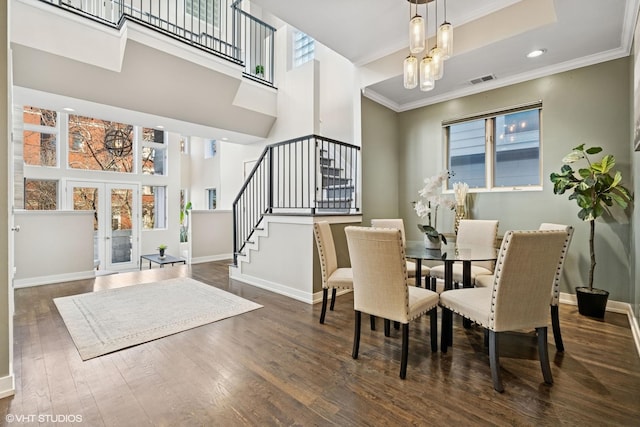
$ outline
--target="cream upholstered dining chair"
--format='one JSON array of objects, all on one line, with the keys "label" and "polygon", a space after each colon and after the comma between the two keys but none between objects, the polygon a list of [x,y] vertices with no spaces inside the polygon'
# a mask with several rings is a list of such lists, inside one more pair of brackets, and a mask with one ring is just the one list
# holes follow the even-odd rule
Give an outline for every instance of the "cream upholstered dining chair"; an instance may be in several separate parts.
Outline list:
[{"label": "cream upholstered dining chair", "polygon": [[329,222],[323,221],[314,223],[314,234],[320,260],[323,292],[323,297],[320,320],[320,324],[324,324],[326,312],[328,296],[328,290],[332,289],[332,296],[330,310],[334,310],[337,289],[353,289],[352,268],[338,268],[337,257],[333,237]]},{"label": "cream upholstered dining chair", "polygon": [[[456,239],[456,246],[467,245],[489,246],[494,247],[496,243],[499,222],[496,220],[461,220],[459,224],[458,233]],[[481,261],[479,262],[473,262],[471,266],[471,285],[474,285],[477,275],[489,275],[493,274],[494,261]],[[437,290],[436,284],[438,280],[443,284],[445,273],[444,265],[431,267],[430,275],[431,281],[431,290]],[[453,282],[458,283],[463,282],[463,266],[459,263],[453,264]]]},{"label": "cream upholstered dining chair", "polygon": [[[564,352],[564,346],[561,334],[558,309],[560,289],[560,281],[562,274],[564,264],[573,233],[573,227],[568,225],[548,223],[542,223],[538,230],[557,230],[564,231],[566,235],[561,257],[558,264],[556,274],[554,277],[551,293],[550,309],[554,339],[557,351]],[[475,285],[478,287],[484,287],[491,286],[494,280],[494,275],[482,275],[476,277]]]},{"label": "cream upholstered dining chair", "polygon": [[[548,357],[547,338],[547,327],[549,296],[566,240],[566,231],[535,230],[533,231],[510,231],[505,234],[496,263],[494,280],[492,286],[444,291],[440,295],[440,304],[442,308],[454,312],[487,329],[489,334],[489,357],[494,389],[499,392],[504,391],[500,373],[498,346],[499,337],[502,332],[533,328],[537,331],[538,350],[540,362],[545,383],[552,384],[553,380]],[[452,322],[443,322],[443,337],[451,334]],[[444,353],[448,343],[444,343],[442,347]]]},{"label": "cream upholstered dining chair", "polygon": [[[406,247],[406,236],[403,219],[399,218],[400,219],[371,219],[371,227],[382,228],[390,228],[399,229],[401,232],[403,245]],[[406,260],[407,273],[409,278],[415,278],[416,274],[417,267],[415,262],[411,260]],[[429,267],[422,265],[421,268],[421,277],[428,277],[430,273]]]},{"label": "cream upholstered dining chair", "polygon": [[361,312],[402,324],[402,346],[400,376],[403,380],[406,376],[409,342],[409,322],[426,313],[430,313],[430,333],[432,352],[437,351],[437,314],[438,294],[429,290],[408,285],[408,277],[406,268],[404,247],[400,231],[396,229],[359,227],[350,226],[345,229],[353,273],[355,324],[352,357],[358,359],[360,336]]}]

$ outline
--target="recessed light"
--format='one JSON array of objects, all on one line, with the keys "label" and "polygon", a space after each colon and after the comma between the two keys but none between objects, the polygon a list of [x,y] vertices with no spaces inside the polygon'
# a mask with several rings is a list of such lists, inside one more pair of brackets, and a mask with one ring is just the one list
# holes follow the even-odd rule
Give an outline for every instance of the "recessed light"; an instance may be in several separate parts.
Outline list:
[{"label": "recessed light", "polygon": [[76,111],[72,108],[68,107],[64,107],[63,110],[69,112],[73,112]]},{"label": "recessed light", "polygon": [[535,58],[540,56],[546,53],[546,49],[537,49],[530,52],[526,55],[528,59],[529,58]]},{"label": "recessed light", "polygon": [[221,139],[224,141],[228,141],[228,138],[224,137]]},{"label": "recessed light", "polygon": [[155,126],[159,129],[164,129],[164,126],[160,125]]}]

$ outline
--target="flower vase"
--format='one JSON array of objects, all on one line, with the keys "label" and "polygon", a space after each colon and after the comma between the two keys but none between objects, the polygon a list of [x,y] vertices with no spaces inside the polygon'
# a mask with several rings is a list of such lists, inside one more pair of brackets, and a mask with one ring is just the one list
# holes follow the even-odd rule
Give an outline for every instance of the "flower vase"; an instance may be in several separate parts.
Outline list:
[{"label": "flower vase", "polygon": [[433,240],[429,238],[428,234],[424,234],[424,244],[426,249],[433,250],[440,250],[441,248],[441,243],[442,243],[439,237],[438,238]]},{"label": "flower vase", "polygon": [[455,208],[455,212],[454,231],[457,236],[459,225],[461,220],[466,218],[466,208],[464,204],[457,204]]}]

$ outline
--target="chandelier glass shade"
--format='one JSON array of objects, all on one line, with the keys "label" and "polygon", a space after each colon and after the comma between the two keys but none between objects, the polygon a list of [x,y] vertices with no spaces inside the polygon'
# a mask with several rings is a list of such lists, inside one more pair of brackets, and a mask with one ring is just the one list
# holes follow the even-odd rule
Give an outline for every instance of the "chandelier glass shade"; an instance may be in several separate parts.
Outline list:
[{"label": "chandelier glass shade", "polygon": [[[438,0],[406,0],[410,3],[409,10],[410,21],[409,26],[409,55],[405,58],[403,66],[404,88],[412,89],[419,85],[421,91],[431,91],[435,86],[435,81],[441,79],[444,74],[444,61],[453,55],[453,25],[446,21],[446,0],[442,0],[445,8],[443,23],[437,28],[437,6]],[[435,14],[434,22],[436,26],[435,36],[436,44],[429,50],[428,35],[428,3],[435,2]],[[425,19],[418,12],[418,7],[421,3],[425,5]],[[419,62],[417,55],[424,52],[424,57]]]}]

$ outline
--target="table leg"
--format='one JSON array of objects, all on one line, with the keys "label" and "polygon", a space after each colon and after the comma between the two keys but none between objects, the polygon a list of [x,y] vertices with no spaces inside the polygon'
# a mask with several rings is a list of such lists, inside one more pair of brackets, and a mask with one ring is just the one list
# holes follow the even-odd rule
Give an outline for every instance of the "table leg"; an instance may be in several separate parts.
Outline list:
[{"label": "table leg", "polygon": [[421,287],[421,274],[422,268],[421,270],[422,259],[418,257],[415,261],[416,266],[415,285],[417,287]]},{"label": "table leg", "polygon": [[[471,261],[463,261],[463,288],[472,288],[471,279]],[[463,318],[463,327],[467,329],[471,327],[471,322],[469,319]]]},{"label": "table leg", "polygon": [[141,271],[142,267],[142,257],[140,257],[139,264],[139,268]]},{"label": "table leg", "polygon": [[[452,323],[453,313],[449,310],[443,308],[442,313],[441,342],[441,351],[446,352],[447,347],[452,346],[452,329],[453,331]],[[453,261],[449,260],[444,260],[444,273],[445,291],[453,289]]]}]

